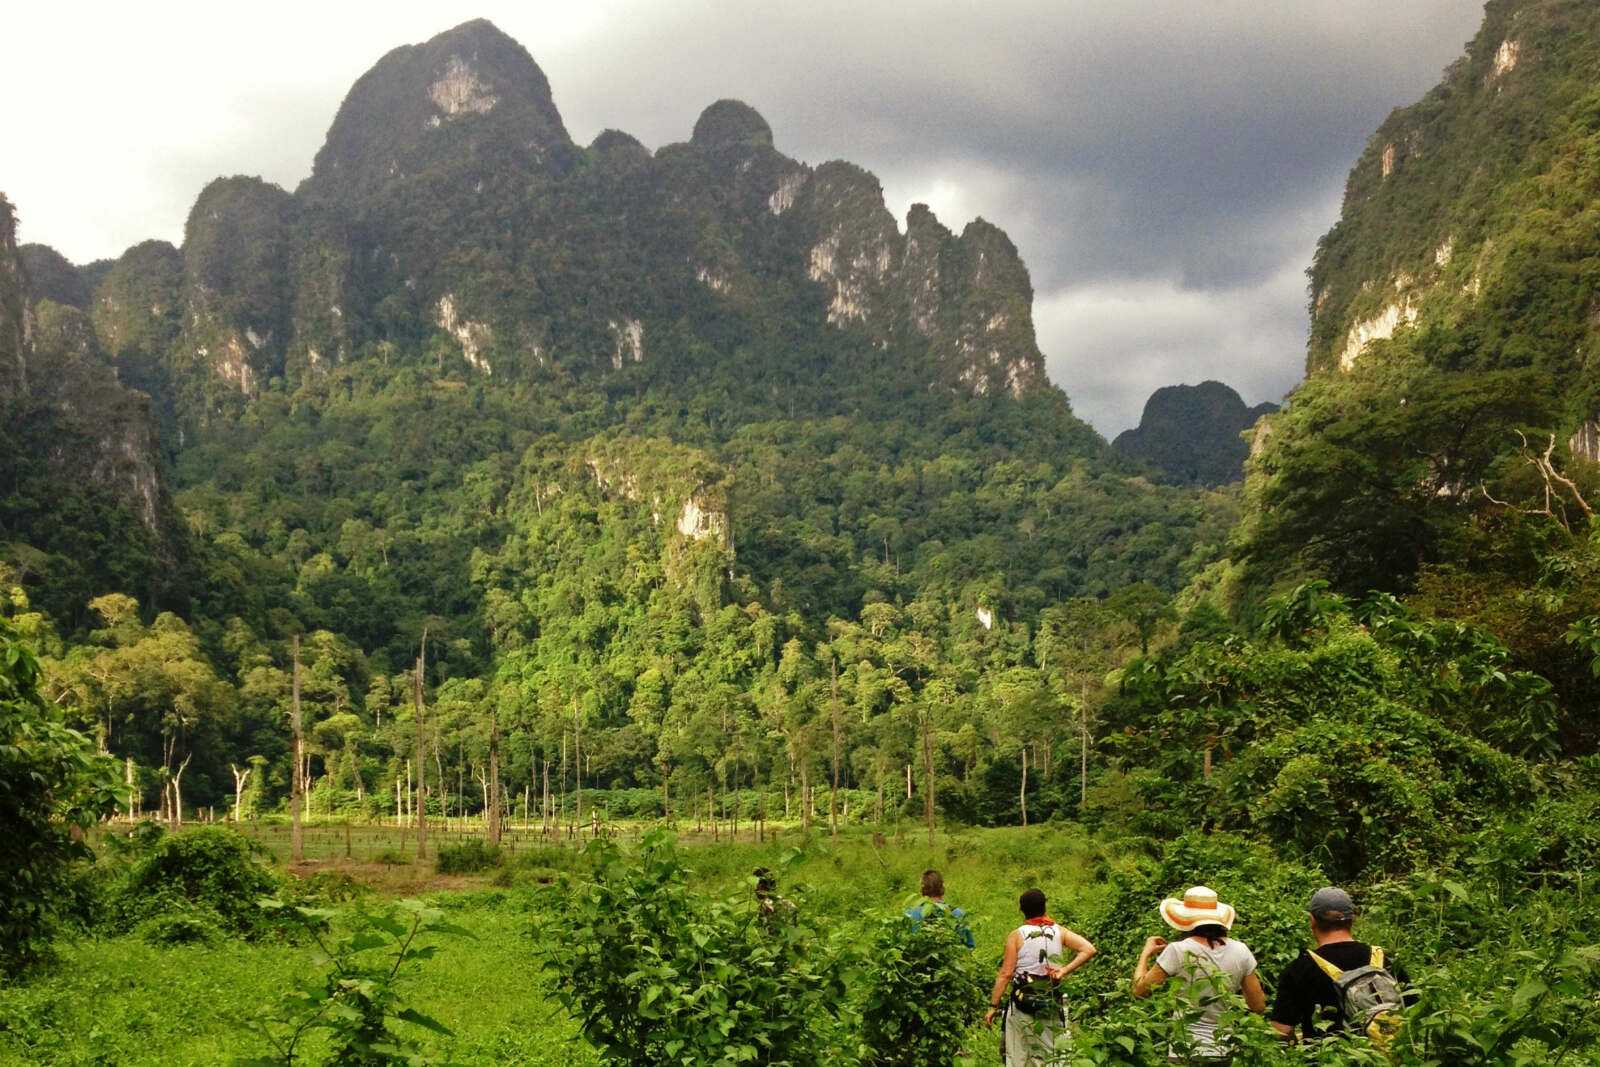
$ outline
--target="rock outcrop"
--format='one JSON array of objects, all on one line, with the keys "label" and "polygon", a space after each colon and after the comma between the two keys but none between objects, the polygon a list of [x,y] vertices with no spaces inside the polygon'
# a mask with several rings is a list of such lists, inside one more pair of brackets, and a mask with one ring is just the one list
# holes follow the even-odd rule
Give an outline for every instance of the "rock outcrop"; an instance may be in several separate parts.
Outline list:
[{"label": "rock outcrop", "polygon": [[1600,247],[1600,206],[1591,193],[1600,176],[1600,130],[1594,121],[1593,86],[1600,77],[1600,7],[1556,0],[1490,0],[1481,29],[1438,86],[1416,104],[1394,111],[1377,130],[1347,180],[1341,220],[1322,240],[1311,272],[1312,316],[1307,374],[1351,373],[1395,343],[1447,373],[1534,368],[1549,382],[1548,395],[1580,455],[1587,439],[1579,428],[1600,417],[1600,316],[1586,279]]},{"label": "rock outcrop", "polygon": [[1278,404],[1267,403],[1248,408],[1235,390],[1218,381],[1206,381],[1196,386],[1180,385],[1160,388],[1147,400],[1139,427],[1121,433],[1112,444],[1117,451],[1149,463],[1175,484],[1216,486],[1240,480],[1252,446],[1244,437],[1262,416],[1278,411]]}]

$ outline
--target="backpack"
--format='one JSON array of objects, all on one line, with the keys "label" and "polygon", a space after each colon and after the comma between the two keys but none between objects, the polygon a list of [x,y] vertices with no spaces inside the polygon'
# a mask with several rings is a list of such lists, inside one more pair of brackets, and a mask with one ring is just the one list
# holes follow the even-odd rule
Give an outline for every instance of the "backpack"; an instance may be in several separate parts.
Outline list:
[{"label": "backpack", "polygon": [[1398,1030],[1404,1004],[1398,981],[1384,966],[1384,952],[1380,947],[1372,946],[1368,965],[1343,971],[1313,951],[1307,953],[1332,982],[1338,995],[1340,1012],[1348,1032],[1366,1036],[1379,1048],[1388,1048]]}]

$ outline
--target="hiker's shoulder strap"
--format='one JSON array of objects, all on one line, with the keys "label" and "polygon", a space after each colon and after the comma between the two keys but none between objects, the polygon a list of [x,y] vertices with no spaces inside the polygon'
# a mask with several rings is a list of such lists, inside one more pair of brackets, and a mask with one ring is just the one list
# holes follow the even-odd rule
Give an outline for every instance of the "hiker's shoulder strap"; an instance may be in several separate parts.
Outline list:
[{"label": "hiker's shoulder strap", "polygon": [[1336,982],[1341,978],[1344,972],[1313,950],[1308,950],[1307,954],[1314,963],[1332,980]]},{"label": "hiker's shoulder strap", "polygon": [[1385,957],[1384,950],[1378,946],[1374,945],[1370,947],[1370,966],[1380,969],[1385,969]]}]

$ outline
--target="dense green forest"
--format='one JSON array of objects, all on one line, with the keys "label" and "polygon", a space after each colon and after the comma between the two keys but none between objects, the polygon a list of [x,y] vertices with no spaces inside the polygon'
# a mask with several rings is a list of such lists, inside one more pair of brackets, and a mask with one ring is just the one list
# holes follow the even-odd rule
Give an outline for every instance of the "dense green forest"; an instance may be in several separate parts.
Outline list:
[{"label": "dense green forest", "polygon": [[[16,253],[31,286],[30,385],[12,395],[0,512],[9,572],[37,614],[48,696],[123,763],[139,807],[241,805],[234,776],[255,765],[250,811],[282,810],[290,787],[291,647],[300,640],[309,805],[322,812],[393,815],[395,783],[423,766],[439,809],[481,813],[492,735],[506,804],[564,805],[581,782],[613,814],[815,808],[815,782],[869,794],[876,814],[927,779],[959,819],[1020,818],[1018,708],[1082,735],[1106,674],[1174,622],[1173,597],[1223,553],[1239,492],[1167,486],[1109,449],[1044,379],[1032,332],[1028,275],[1006,236],[980,220],[957,237],[919,207],[899,230],[872,175],[839,161],[812,169],[781,156],[762,117],[733,100],[707,107],[688,142],[651,153],[615,130],[585,149],[569,144],[538,69],[517,43],[480,21],[386,57],[350,91],[307,184],[293,194],[242,176],[212,182],[194,205],[182,249],[146,242],[113,263],[76,268],[42,245]],[[1032,739],[1037,819],[1065,809],[1084,771]],[[395,118],[439,89],[492,86],[498,103],[409,125]],[[540,152],[507,145],[510,125],[533,121],[551,142]],[[354,180],[393,152],[406,173]],[[424,650],[421,734],[410,678]]]}]

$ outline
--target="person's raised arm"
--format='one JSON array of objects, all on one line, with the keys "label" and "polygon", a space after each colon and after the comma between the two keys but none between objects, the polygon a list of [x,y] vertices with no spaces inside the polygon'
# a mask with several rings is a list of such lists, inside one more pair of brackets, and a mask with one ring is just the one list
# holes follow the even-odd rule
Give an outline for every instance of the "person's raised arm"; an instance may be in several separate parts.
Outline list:
[{"label": "person's raised arm", "polygon": [[991,993],[989,1010],[985,1013],[984,1022],[986,1027],[992,1026],[993,1019],[1003,1000],[1006,988],[1015,972],[1017,954],[1021,945],[1021,933],[1014,929],[1008,936],[1002,961]]},{"label": "person's raised arm", "polygon": [[1165,948],[1167,944],[1166,940],[1158,936],[1147,937],[1134,971],[1133,995],[1140,998],[1148,996],[1153,990],[1167,979],[1168,975],[1159,964],[1151,964],[1150,957]]},{"label": "person's raised arm", "polygon": [[1095,946],[1086,938],[1072,930],[1062,929],[1062,942],[1075,953],[1073,959],[1055,973],[1053,977],[1060,978],[1079,968],[1097,953]]}]

